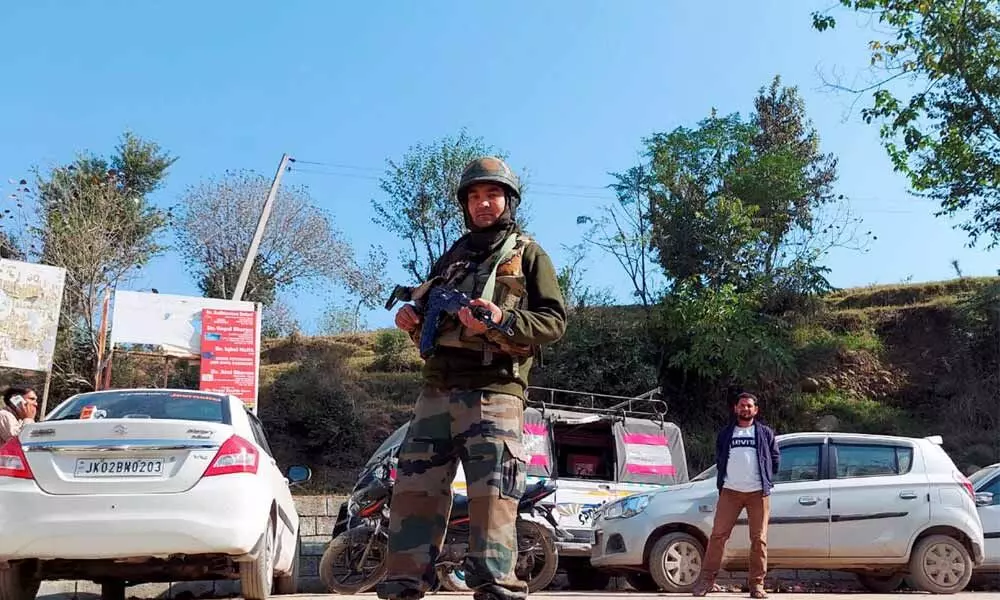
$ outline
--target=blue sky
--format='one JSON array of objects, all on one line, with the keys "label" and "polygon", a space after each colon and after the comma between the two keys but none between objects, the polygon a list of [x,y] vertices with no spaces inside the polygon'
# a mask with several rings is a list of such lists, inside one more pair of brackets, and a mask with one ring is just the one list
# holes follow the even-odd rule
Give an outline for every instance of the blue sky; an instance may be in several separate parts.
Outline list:
[{"label": "blue sky", "polygon": [[[953,278],[952,259],[958,259],[965,275],[996,274],[998,253],[965,247],[967,239],[948,219],[933,217],[934,205],[908,195],[905,179],[893,173],[874,126],[864,125],[857,111],[848,114],[851,97],[822,89],[818,70],[856,75],[867,65],[866,43],[871,34],[856,17],[839,12],[840,27],[822,35],[811,29],[810,12],[833,4],[828,0],[787,2],[567,1],[487,3],[449,1],[407,2],[236,1],[148,3],[106,0],[96,4],[35,0],[5,5],[0,50],[8,59],[0,107],[0,185],[25,175],[32,166],[46,167],[70,160],[80,150],[108,154],[125,128],[156,141],[179,158],[155,201],[171,205],[188,185],[230,169],[252,169],[271,177],[283,151],[299,159],[351,166],[322,169],[338,175],[288,172],[286,182],[308,185],[317,203],[334,214],[337,225],[362,251],[372,242],[385,244],[394,259],[397,242],[372,222],[371,200],[381,198],[376,179],[388,157],[400,157],[410,145],[467,130],[508,152],[514,167],[529,173],[534,232],[559,266],[582,231],[574,219],[605,202],[608,173],[634,165],[644,135],[695,123],[711,110],[750,112],[756,91],[778,73],[786,85],[798,85],[826,150],[840,157],[838,191],[852,198],[852,207],[877,237],[868,254],[845,252],[831,254],[832,281],[837,287]],[[180,294],[198,294],[179,259],[171,254],[161,258],[128,287]],[[586,266],[592,284],[613,286],[625,298],[628,283],[611,259],[593,252]],[[308,332],[334,295],[286,294]],[[391,314],[378,310],[367,317],[369,326],[390,324]]]}]

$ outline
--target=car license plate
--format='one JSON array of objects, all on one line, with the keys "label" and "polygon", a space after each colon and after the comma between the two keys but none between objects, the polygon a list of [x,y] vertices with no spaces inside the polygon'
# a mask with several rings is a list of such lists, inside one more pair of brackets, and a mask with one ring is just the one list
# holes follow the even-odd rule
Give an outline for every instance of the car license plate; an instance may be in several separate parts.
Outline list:
[{"label": "car license plate", "polygon": [[75,477],[119,477],[123,476],[154,477],[162,475],[164,463],[163,459],[77,459],[75,470]]}]

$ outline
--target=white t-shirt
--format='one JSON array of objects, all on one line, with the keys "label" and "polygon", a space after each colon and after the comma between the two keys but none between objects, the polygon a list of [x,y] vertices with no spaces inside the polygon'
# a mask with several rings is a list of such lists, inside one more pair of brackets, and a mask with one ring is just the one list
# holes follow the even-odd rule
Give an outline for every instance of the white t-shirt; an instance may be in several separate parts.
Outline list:
[{"label": "white t-shirt", "polygon": [[762,490],[762,485],[757,454],[755,432],[755,425],[744,428],[735,426],[730,444],[724,487],[740,492],[752,492]]}]

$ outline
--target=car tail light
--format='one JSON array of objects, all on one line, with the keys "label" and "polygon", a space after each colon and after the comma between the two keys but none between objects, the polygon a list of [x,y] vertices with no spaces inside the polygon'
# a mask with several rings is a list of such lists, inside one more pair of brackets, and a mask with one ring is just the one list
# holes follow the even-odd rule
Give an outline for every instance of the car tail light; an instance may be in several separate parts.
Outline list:
[{"label": "car tail light", "polygon": [[232,435],[222,445],[203,475],[204,477],[236,473],[250,473],[254,474],[257,472],[259,453],[256,447],[245,439],[237,435]]},{"label": "car tail light", "polygon": [[28,464],[19,439],[14,437],[0,447],[0,477],[6,477],[26,479],[34,479],[33,474]]},{"label": "car tail light", "polygon": [[974,488],[972,484],[969,479],[959,472],[953,472],[953,477],[965,490],[974,501],[975,498],[975,493]]}]

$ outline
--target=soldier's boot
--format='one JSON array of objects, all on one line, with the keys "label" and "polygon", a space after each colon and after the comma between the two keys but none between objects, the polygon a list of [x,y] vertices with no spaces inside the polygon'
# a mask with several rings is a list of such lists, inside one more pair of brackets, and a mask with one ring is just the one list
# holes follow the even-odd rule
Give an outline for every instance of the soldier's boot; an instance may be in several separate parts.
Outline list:
[{"label": "soldier's boot", "polygon": [[496,584],[486,584],[486,585],[474,591],[473,596],[474,600],[525,600],[527,597],[527,592],[513,591]]},{"label": "soldier's boot", "polygon": [[425,594],[419,590],[399,585],[395,582],[387,581],[383,581],[378,584],[377,589],[377,597],[383,600],[420,600]]}]

